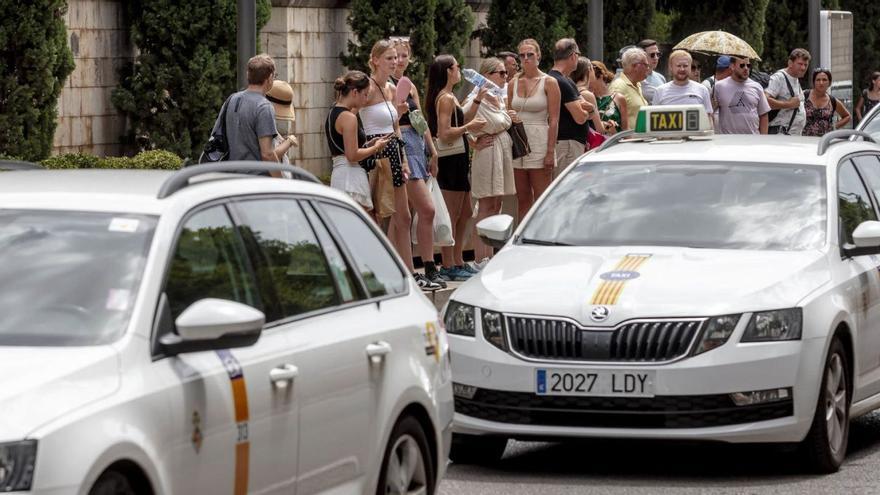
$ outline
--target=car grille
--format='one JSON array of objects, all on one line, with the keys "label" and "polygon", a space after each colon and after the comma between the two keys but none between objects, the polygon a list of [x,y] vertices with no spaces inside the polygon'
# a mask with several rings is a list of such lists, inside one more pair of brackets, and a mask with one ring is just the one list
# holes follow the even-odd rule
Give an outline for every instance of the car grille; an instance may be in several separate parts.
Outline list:
[{"label": "car grille", "polygon": [[673,360],[687,354],[701,327],[702,320],[673,321],[669,320],[640,321],[623,324],[611,330],[586,330],[569,321],[513,316],[507,316],[508,337],[511,349],[523,357],[539,359],[585,361],[659,362]]},{"label": "car grille", "polygon": [[455,396],[455,412],[467,416],[490,421],[513,424],[549,426],[622,428],[700,428],[740,424],[793,416],[793,403],[791,399],[772,403],[744,406],[736,406],[727,394],[683,396],[657,396],[649,398],[545,396],[528,393],[479,389],[471,400]]}]

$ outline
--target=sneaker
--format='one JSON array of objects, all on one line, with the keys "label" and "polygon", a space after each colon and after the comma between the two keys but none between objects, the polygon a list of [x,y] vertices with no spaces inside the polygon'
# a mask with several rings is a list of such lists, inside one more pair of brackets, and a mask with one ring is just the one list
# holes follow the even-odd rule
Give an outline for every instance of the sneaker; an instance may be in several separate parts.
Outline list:
[{"label": "sneaker", "polygon": [[440,289],[441,287],[440,285],[430,280],[421,273],[414,273],[413,275],[420,289],[424,291],[434,291]]},{"label": "sneaker", "polygon": [[428,280],[439,285],[443,289],[447,288],[447,281],[440,275],[439,271],[435,271],[432,275],[424,275]]},{"label": "sneaker", "polygon": [[451,268],[452,281],[465,281],[472,277],[474,274],[464,268],[464,266],[455,266]]},{"label": "sneaker", "polygon": [[437,275],[444,280],[448,282],[453,281],[454,277],[453,268],[449,268],[441,266],[437,272]]},{"label": "sneaker", "polygon": [[488,257],[484,257],[483,259],[478,262],[473,262],[473,267],[479,271],[482,271],[488,263],[490,259]]}]

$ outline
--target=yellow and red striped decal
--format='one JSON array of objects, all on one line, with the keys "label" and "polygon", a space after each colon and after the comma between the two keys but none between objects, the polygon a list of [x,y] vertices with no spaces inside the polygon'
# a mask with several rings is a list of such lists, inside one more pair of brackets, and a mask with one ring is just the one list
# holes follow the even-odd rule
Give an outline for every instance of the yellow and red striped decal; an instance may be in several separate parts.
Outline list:
[{"label": "yellow and red striped decal", "polygon": [[245,495],[248,490],[249,464],[249,440],[248,429],[249,413],[246,384],[241,366],[229,350],[218,350],[217,354],[220,358],[229,376],[232,392],[234,411],[236,426],[235,465],[234,476],[234,495]]},{"label": "yellow and red striped decal", "polygon": [[[596,305],[612,305],[616,304],[625,285],[629,278],[619,280],[609,279],[603,279],[592,296],[591,304]],[[636,272],[652,256],[649,254],[628,254],[620,260],[614,269],[614,272]]]}]

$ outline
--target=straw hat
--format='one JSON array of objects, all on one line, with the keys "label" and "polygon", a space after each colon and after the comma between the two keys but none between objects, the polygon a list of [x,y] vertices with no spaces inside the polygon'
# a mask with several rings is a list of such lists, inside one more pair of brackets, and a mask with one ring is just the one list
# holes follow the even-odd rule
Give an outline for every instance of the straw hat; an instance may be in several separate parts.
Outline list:
[{"label": "straw hat", "polygon": [[293,94],[293,90],[289,83],[281,80],[274,80],[272,88],[267,92],[266,97],[273,105],[277,119],[295,121],[295,115],[294,108],[292,104]]}]

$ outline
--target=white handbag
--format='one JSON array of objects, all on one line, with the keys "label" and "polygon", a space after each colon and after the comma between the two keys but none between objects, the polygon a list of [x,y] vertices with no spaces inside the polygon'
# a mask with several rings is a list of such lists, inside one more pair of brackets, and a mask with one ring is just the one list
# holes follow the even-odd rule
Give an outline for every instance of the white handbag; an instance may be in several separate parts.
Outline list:
[{"label": "white handbag", "polygon": [[[467,132],[464,135],[454,138],[452,142],[447,142],[442,140],[437,137],[433,137],[434,145],[438,157],[443,157],[464,154],[466,150],[464,142],[466,138]],[[459,127],[457,112],[453,108],[453,115],[454,127]],[[435,104],[435,110],[437,107],[437,102],[442,94],[437,97]]]}]

